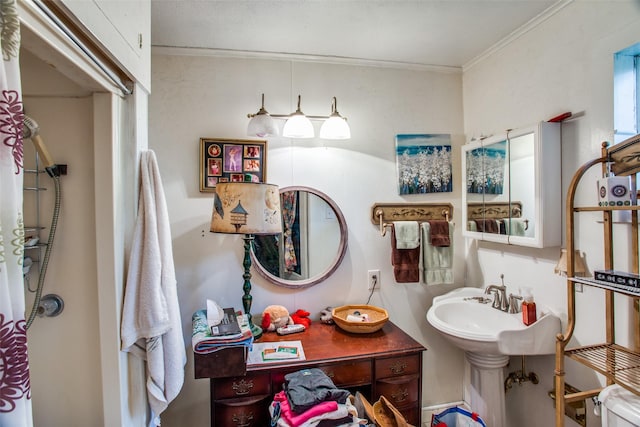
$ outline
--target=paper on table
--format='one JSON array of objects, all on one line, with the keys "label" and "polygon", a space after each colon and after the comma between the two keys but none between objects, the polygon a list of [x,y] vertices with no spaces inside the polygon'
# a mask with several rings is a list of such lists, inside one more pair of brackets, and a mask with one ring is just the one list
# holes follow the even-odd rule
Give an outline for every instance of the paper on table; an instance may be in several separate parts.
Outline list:
[{"label": "paper on table", "polygon": [[[301,341],[297,340],[298,341],[280,341],[276,342],[254,343],[251,350],[248,355],[247,361],[247,365],[254,365],[276,363],[288,362],[293,360],[298,361],[306,360]],[[268,360],[263,360],[262,354],[266,350],[277,350],[278,347],[295,347],[299,356],[296,358],[292,358]]]}]

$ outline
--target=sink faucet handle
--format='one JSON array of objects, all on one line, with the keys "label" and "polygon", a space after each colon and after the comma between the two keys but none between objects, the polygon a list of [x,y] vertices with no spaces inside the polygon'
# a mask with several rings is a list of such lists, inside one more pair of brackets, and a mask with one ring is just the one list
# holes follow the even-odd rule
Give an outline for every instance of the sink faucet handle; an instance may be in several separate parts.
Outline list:
[{"label": "sink faucet handle", "polygon": [[523,299],[523,297],[518,295],[510,294],[509,293],[508,312],[511,313],[517,313],[521,312],[521,304],[518,302]]},{"label": "sink faucet handle", "polygon": [[493,308],[500,309],[504,302],[501,293],[498,289],[491,289],[489,293],[493,293],[494,297],[492,305]]}]

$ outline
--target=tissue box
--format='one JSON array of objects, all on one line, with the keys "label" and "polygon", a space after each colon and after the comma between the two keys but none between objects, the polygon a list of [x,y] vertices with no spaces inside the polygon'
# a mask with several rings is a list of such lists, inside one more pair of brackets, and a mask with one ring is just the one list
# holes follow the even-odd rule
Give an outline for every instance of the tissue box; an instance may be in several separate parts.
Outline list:
[{"label": "tissue box", "polygon": [[630,189],[630,176],[612,176],[599,179],[597,183],[598,189],[599,206],[630,206],[632,203],[632,197]]}]

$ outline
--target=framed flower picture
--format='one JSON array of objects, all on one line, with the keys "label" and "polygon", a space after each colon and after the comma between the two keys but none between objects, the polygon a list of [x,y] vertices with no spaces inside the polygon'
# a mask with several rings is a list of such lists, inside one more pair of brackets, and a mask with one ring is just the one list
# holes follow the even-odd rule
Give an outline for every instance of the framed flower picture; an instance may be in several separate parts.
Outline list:
[{"label": "framed flower picture", "polygon": [[451,143],[451,138],[449,134],[397,134],[396,139],[396,159],[398,175],[398,191],[400,195],[411,194],[419,194],[445,192],[452,192],[453,187],[452,176]]},{"label": "framed flower picture", "polygon": [[264,182],[266,174],[266,159],[267,153],[266,140],[243,140],[212,138],[200,138],[200,171],[199,184],[200,192],[214,192],[218,182]]}]

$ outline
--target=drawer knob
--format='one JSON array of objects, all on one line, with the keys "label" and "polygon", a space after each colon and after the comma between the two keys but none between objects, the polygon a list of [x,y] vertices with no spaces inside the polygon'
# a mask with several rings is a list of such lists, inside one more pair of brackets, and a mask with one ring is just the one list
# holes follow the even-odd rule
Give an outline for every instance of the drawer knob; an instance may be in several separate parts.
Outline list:
[{"label": "drawer knob", "polygon": [[248,381],[246,381],[243,379],[238,382],[233,382],[232,388],[234,391],[236,395],[244,395],[249,394],[249,393],[254,386],[253,382],[252,380]]},{"label": "drawer knob", "polygon": [[330,371],[323,371],[327,377],[331,378],[332,380],[335,376],[334,372]]},{"label": "drawer knob", "polygon": [[392,392],[392,397],[394,401],[396,403],[405,401],[407,398],[409,394],[407,389],[405,387],[404,389],[400,389],[393,393]]},{"label": "drawer knob", "polygon": [[247,427],[251,426],[251,422],[252,422],[254,417],[252,412],[244,413],[244,412],[239,414],[235,413],[233,415],[232,420],[234,423],[236,427]]},{"label": "drawer knob", "polygon": [[407,367],[406,363],[398,361],[391,365],[390,366],[389,368],[392,373],[397,375],[398,374],[403,373]]}]

